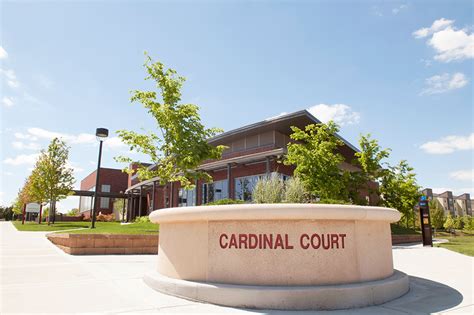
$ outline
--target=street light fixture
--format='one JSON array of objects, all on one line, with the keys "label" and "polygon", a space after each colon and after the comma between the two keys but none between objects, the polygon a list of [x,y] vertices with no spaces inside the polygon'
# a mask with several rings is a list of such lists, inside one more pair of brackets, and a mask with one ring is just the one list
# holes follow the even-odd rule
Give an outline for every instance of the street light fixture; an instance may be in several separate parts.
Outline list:
[{"label": "street light fixture", "polygon": [[102,149],[102,144],[106,137],[107,138],[109,133],[108,129],[104,128],[97,128],[96,130],[96,134],[97,140],[100,142],[99,147],[98,164],[96,172],[96,182],[94,196],[94,205],[92,210],[91,227],[91,228],[95,228],[96,215],[98,204],[98,196],[99,178],[101,161]]}]

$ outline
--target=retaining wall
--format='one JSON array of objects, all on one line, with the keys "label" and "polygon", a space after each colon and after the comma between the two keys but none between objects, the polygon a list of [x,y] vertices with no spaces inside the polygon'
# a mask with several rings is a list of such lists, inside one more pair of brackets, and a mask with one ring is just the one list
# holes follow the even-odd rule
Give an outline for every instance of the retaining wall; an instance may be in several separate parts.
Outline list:
[{"label": "retaining wall", "polygon": [[157,234],[151,235],[131,235],[109,234],[81,234],[59,233],[47,234],[47,238],[54,244],[60,248],[66,253],[74,255],[93,255],[116,254],[158,254],[158,241],[159,237]]}]

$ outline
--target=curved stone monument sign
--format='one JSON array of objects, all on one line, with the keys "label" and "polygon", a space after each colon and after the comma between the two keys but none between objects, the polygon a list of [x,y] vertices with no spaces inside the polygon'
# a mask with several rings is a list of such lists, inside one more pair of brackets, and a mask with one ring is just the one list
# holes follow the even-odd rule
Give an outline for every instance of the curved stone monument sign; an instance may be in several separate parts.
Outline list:
[{"label": "curved stone monument sign", "polygon": [[151,273],[145,277],[145,282],[158,291],[194,300],[229,306],[278,309],[337,309],[380,304],[403,295],[409,288],[407,275],[393,269],[390,223],[400,220],[400,212],[390,208],[315,204],[247,204],[245,205],[203,206],[164,209],[154,211],[150,216],[151,221],[160,224],[159,254],[157,271]]}]

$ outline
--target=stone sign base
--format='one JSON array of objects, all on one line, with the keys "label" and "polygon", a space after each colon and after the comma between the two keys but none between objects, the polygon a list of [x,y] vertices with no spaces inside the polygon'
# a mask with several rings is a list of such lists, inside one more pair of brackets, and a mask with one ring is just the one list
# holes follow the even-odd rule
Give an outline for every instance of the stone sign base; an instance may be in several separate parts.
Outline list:
[{"label": "stone sign base", "polygon": [[348,284],[305,286],[258,286],[209,283],[176,279],[164,276],[157,272],[153,272],[145,276],[144,281],[152,288],[163,293],[195,301],[211,303],[225,306],[245,308],[292,310],[330,310],[362,307],[382,304],[399,297],[408,292],[409,288],[409,279],[405,273],[395,270],[394,274],[386,279]]}]

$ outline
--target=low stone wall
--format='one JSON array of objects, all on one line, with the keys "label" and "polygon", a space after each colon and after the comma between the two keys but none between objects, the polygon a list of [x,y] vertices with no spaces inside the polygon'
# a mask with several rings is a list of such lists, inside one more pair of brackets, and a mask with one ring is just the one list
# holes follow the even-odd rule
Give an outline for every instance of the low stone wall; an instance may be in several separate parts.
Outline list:
[{"label": "low stone wall", "polygon": [[407,234],[405,235],[392,235],[392,245],[402,244],[407,243],[421,243],[422,241],[422,235],[420,234]]},{"label": "low stone wall", "polygon": [[51,233],[46,236],[51,242],[60,248],[66,253],[74,255],[93,255],[116,254],[158,254],[158,245],[159,235],[131,235],[109,234],[81,234],[59,233]]}]

